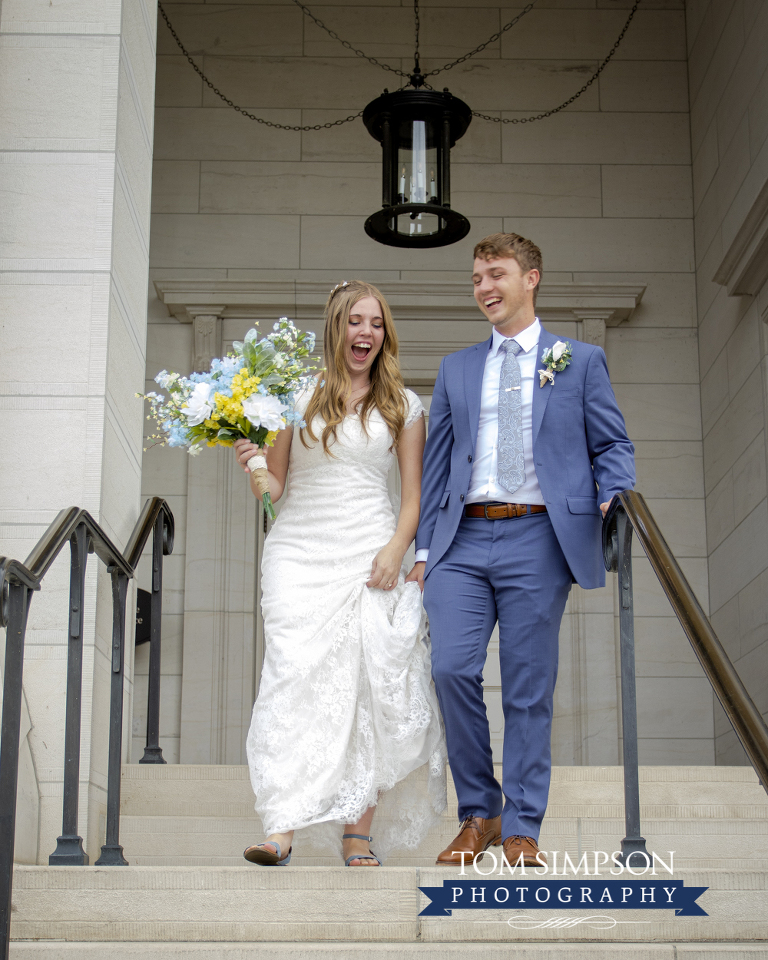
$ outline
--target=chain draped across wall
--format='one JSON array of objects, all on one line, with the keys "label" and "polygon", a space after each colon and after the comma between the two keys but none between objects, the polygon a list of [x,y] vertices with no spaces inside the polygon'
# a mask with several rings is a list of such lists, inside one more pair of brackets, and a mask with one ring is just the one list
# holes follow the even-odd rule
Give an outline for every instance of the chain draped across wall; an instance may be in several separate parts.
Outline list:
[{"label": "chain draped across wall", "polygon": [[[425,79],[449,70],[465,62],[482,51],[514,26],[535,7],[537,0],[532,0],[510,21],[485,41],[466,54],[436,69],[422,73],[420,69],[420,27],[419,0],[414,0],[415,32],[414,72],[410,74],[366,54],[342,38],[317,17],[299,0],[293,0],[303,13],[332,38],[359,57],[380,68],[409,81],[400,88],[425,86],[432,89]],[[158,1],[158,8],[175,42],[191,66],[210,90],[228,106],[243,116],[267,127],[296,132],[314,131],[336,127],[361,118],[364,110],[339,120],[316,125],[284,125],[258,117],[234,102],[218,89],[197,64],[174,29],[162,4]],[[616,53],[633,19],[641,0],[635,0],[620,34],[607,55],[587,82],[572,96],[558,106],[542,113],[522,118],[509,118],[495,117],[473,111],[472,116],[494,123],[519,124],[541,120],[558,113],[580,98],[598,78]]]}]

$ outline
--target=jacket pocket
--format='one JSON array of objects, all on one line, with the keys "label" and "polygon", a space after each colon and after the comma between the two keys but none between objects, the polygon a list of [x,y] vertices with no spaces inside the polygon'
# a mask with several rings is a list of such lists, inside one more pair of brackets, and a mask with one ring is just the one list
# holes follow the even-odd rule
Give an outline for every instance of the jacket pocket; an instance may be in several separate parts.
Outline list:
[{"label": "jacket pocket", "polygon": [[445,490],[443,494],[439,505],[439,509],[443,509],[446,505],[449,499],[450,494],[450,490]]},{"label": "jacket pocket", "polygon": [[599,510],[596,499],[591,497],[566,497],[569,512],[572,514],[599,514]]}]

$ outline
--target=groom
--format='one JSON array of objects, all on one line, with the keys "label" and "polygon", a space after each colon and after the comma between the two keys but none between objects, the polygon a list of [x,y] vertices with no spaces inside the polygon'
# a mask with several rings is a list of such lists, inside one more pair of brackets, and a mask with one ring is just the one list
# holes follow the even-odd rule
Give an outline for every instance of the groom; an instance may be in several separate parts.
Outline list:
[{"label": "groom", "polygon": [[[601,545],[601,521],[614,495],[635,485],[633,451],[611,386],[603,349],[574,340],[565,345],[540,325],[534,310],[542,269],[541,251],[534,243],[515,234],[493,234],[475,246],[473,280],[476,303],[493,328],[489,340],[444,358],[435,383],[424,462],[420,521],[416,538],[416,565],[407,578],[422,583],[431,632],[433,676],[445,724],[450,766],[458,794],[460,834],[438,857],[437,864],[460,864],[503,842],[507,862],[536,866],[537,842],[548,799],[551,762],[550,740],[560,623],[572,582],[591,589],[605,584]],[[488,641],[498,621],[504,728],[502,785],[495,778],[482,683]]]}]

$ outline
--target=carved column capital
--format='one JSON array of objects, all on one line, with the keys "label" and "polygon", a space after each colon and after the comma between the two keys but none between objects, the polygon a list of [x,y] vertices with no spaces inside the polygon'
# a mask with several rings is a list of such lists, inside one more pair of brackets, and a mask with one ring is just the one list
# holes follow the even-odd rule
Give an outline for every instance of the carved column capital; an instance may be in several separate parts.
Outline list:
[{"label": "carved column capital", "polygon": [[212,359],[220,356],[222,351],[221,318],[226,306],[220,305],[186,305],[184,313],[176,317],[182,322],[189,322],[193,324],[194,332],[194,347],[193,370],[201,373],[209,370]]},{"label": "carved column capital", "polygon": [[594,309],[572,309],[573,313],[580,322],[580,339],[585,342],[605,348],[606,336],[606,325],[613,325],[615,310],[609,309],[604,310]]}]

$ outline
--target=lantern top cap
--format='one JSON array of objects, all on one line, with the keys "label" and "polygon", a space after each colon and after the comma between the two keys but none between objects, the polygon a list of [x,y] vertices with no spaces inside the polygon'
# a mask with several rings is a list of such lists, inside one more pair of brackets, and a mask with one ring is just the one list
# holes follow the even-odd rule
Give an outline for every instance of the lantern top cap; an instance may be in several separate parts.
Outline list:
[{"label": "lantern top cap", "polygon": [[447,91],[441,92],[420,88],[399,90],[392,93],[386,92],[366,106],[363,112],[363,121],[371,136],[381,142],[383,138],[382,127],[384,119],[388,117],[392,122],[420,120],[438,123],[446,116],[450,119],[451,135],[451,146],[464,135],[472,119],[472,109],[464,102]]}]

